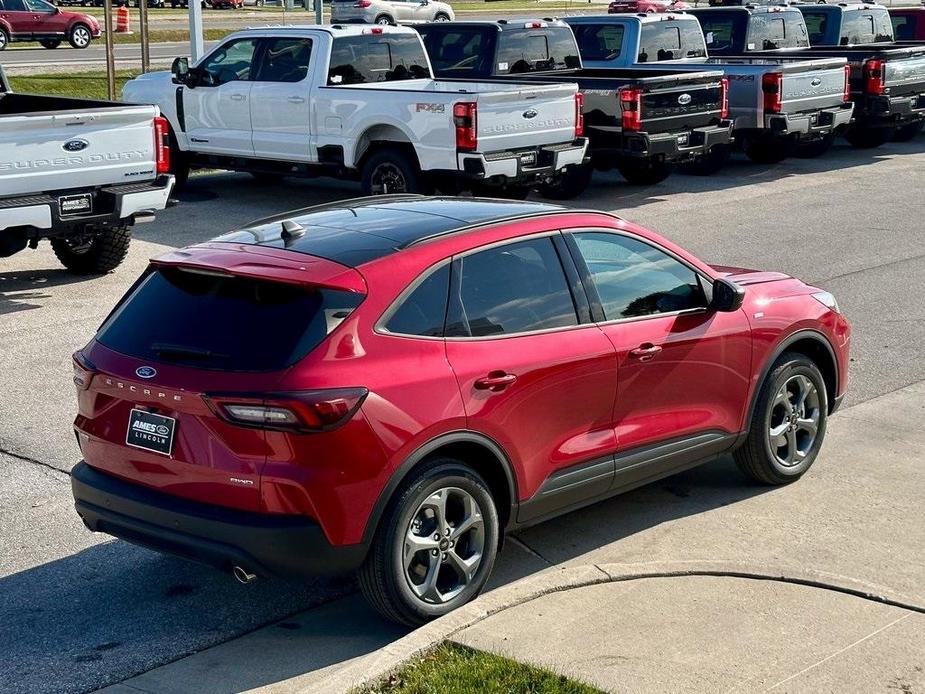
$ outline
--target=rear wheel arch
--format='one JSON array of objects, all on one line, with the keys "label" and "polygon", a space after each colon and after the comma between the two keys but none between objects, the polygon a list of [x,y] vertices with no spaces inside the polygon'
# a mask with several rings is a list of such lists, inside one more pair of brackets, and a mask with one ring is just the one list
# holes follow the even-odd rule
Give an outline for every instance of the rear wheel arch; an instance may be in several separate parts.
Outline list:
[{"label": "rear wheel arch", "polygon": [[415,161],[419,163],[411,137],[398,126],[390,124],[381,124],[370,127],[357,138],[353,157],[356,169],[361,170],[370,156],[382,149],[392,147],[405,151],[413,156]]},{"label": "rear wheel arch", "polygon": [[363,537],[364,544],[371,543],[388,506],[400,491],[403,483],[410,473],[434,458],[453,458],[473,468],[487,483],[494,499],[498,513],[502,539],[505,528],[517,517],[514,508],[518,500],[517,481],[511,462],[503,450],[495,441],[480,433],[469,431],[457,431],[440,436],[422,445],[403,461],[393,473],[379,496],[367,521]]}]

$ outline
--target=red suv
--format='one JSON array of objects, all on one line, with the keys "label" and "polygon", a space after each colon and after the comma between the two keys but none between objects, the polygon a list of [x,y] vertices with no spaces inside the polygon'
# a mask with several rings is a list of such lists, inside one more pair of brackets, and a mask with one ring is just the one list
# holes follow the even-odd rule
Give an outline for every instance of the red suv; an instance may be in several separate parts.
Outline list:
[{"label": "red suv", "polygon": [[613,0],[608,7],[608,14],[625,13],[660,13],[665,12],[680,11],[693,8],[693,7],[682,0]]},{"label": "red suv", "polygon": [[215,240],[169,253],[153,261],[74,361],[79,413],[74,426],[84,460],[71,473],[77,511],[90,529],[231,570],[245,583],[260,574],[309,574],[359,569],[362,590],[380,612],[399,622],[416,625],[465,603],[484,587],[505,531],[552,517],[731,452],[747,476],[767,485],[793,482],[810,468],[822,445],[827,420],[846,392],[850,327],[830,294],[783,274],[708,265],[655,234],[606,213],[573,211],[549,204],[472,199],[383,196],[322,206],[259,221]]},{"label": "red suv", "polygon": [[63,11],[43,0],[0,0],[0,51],[13,41],[37,41],[46,48],[55,49],[66,39],[73,48],[87,48],[94,38],[100,37],[100,25],[94,17],[80,13]]}]

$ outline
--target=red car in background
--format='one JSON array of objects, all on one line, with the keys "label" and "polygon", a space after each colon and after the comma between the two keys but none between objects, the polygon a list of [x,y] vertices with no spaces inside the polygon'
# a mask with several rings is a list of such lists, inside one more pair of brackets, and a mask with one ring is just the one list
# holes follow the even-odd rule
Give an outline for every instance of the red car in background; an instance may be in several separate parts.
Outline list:
[{"label": "red car in background", "polygon": [[625,13],[657,13],[690,9],[692,6],[680,0],[615,0],[608,5],[608,14]]},{"label": "red car in background", "polygon": [[889,12],[894,32],[894,37],[896,41],[925,41],[925,7],[908,7],[904,8],[890,8]]},{"label": "red car in background", "polygon": [[82,49],[88,47],[94,38],[99,37],[101,32],[99,23],[94,17],[80,13],[63,11],[43,0],[0,0],[0,50],[4,49],[12,41],[37,41],[46,48],[55,49],[66,39],[72,47]]}]

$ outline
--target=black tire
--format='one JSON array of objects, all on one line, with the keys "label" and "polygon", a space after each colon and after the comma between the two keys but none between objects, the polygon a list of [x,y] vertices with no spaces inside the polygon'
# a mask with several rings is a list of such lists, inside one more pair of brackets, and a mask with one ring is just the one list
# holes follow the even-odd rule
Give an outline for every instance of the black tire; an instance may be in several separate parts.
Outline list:
[{"label": "black tire", "polygon": [[68,41],[71,46],[76,49],[84,49],[90,46],[92,42],[92,33],[89,27],[85,24],[77,23],[70,30],[68,34]]},{"label": "black tire", "polygon": [[892,136],[892,141],[897,142],[905,142],[911,140],[920,134],[925,126],[925,120],[920,120],[898,127]]},{"label": "black tire", "polygon": [[51,239],[52,248],[59,261],[70,271],[76,274],[103,274],[111,271],[120,265],[127,255],[131,239],[131,230],[127,225],[98,231],[89,239],[70,238],[66,237]]},{"label": "black tire", "polygon": [[826,154],[834,144],[835,138],[835,134],[830,134],[821,138],[811,141],[803,143],[798,143],[794,150],[794,156],[801,158],[815,158]]},{"label": "black tire", "polygon": [[566,200],[575,198],[585,192],[593,177],[594,169],[591,163],[573,166],[568,168],[565,173],[558,176],[554,183],[543,185],[538,188],[539,193],[546,198],[556,200]]},{"label": "black tire", "polygon": [[446,13],[440,12],[435,15],[433,21],[436,22],[447,22],[451,21],[450,17]]},{"label": "black tire", "polygon": [[[481,591],[491,572],[497,554],[500,528],[494,500],[485,481],[463,462],[450,458],[436,458],[408,475],[383,516],[368,555],[358,574],[360,588],[367,601],[383,616],[395,622],[414,627],[443,615],[475,598]],[[482,520],[482,539],[481,559],[472,576],[459,593],[442,603],[426,601],[414,593],[402,559],[406,534],[411,531],[423,502],[443,488],[461,490],[478,504]],[[437,575],[453,567],[442,556]],[[422,550],[426,559],[431,561],[427,553],[435,550]]]},{"label": "black tire", "polygon": [[686,175],[706,176],[715,174],[727,164],[731,156],[731,147],[727,145],[714,145],[709,152],[693,161],[683,163],[678,166],[678,170],[682,173]]},{"label": "black tire", "polygon": [[662,161],[655,161],[647,159],[629,159],[618,164],[617,168],[626,181],[631,185],[644,186],[654,185],[663,181],[670,175],[671,169],[669,165]]},{"label": "black tire", "polygon": [[416,193],[429,194],[433,192],[433,186],[427,183],[415,159],[403,150],[393,147],[387,147],[374,152],[366,161],[362,169],[361,186],[364,195],[373,195],[393,193]]},{"label": "black tire", "polygon": [[376,17],[374,23],[378,25],[394,25],[395,23],[391,17],[387,15],[381,15]]},{"label": "black tire", "polygon": [[59,47],[62,42],[59,40],[46,39],[40,41],[40,45],[47,49],[55,49]]},{"label": "black tire", "polygon": [[[734,452],[734,459],[743,473],[754,481],[769,485],[783,485],[799,479],[812,465],[817,456],[825,437],[828,409],[828,398],[824,380],[818,366],[802,353],[786,352],[775,362],[760,389],[749,426],[749,431],[745,443]],[[792,465],[783,465],[778,456],[780,449],[773,446],[770,430],[782,407],[786,413],[788,405],[775,402],[780,391],[794,379],[803,377],[813,384],[817,395],[816,407],[817,413],[816,433],[810,444],[804,443],[806,450],[799,462]],[[794,448],[799,449],[798,439],[799,431],[793,434]],[[786,426],[789,415],[781,421],[781,426]]]},{"label": "black tire", "polygon": [[0,27],[0,51],[3,51],[7,47],[10,42],[10,36],[6,30]]},{"label": "black tire", "polygon": [[770,137],[766,138],[746,138],[743,143],[743,151],[752,162],[766,165],[779,163],[788,157],[793,149],[794,143],[790,138],[779,138]]},{"label": "black tire", "polygon": [[879,147],[889,141],[894,135],[894,128],[869,128],[852,126],[848,128],[845,134],[845,139],[854,147],[860,149],[870,149]]}]

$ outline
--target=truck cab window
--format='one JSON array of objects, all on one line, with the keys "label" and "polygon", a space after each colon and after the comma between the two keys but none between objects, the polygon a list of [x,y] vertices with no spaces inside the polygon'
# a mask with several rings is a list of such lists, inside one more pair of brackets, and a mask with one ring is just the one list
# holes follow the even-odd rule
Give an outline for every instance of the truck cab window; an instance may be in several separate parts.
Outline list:
[{"label": "truck cab window", "polygon": [[538,71],[545,71],[580,67],[579,51],[571,30],[566,27],[552,27],[543,30],[533,29],[525,29],[521,31],[509,30],[502,32],[499,41],[497,60],[497,74],[513,74]]},{"label": "truck cab window", "polygon": [[617,58],[621,55],[625,29],[624,25],[596,25],[575,23],[572,27],[582,56],[588,60],[612,60]]},{"label": "truck cab window", "polygon": [[254,38],[234,40],[222,45],[206,58],[198,67],[201,72],[208,77],[206,84],[217,86],[234,81],[248,81],[251,77],[253,63],[257,44],[260,39]]},{"label": "truck cab window", "polygon": [[748,40],[749,44],[754,44],[757,49],[764,50],[772,50],[785,47],[786,37],[784,19],[778,14],[774,15],[754,14],[750,27]]},{"label": "truck cab window", "polygon": [[685,57],[681,49],[681,36],[679,27],[674,24],[660,22],[645,24],[641,28],[639,53],[637,59],[639,63],[679,59]]},{"label": "truck cab window", "polygon": [[328,84],[333,86],[427,78],[431,76],[426,56],[417,36],[392,35],[386,40],[377,35],[336,38],[333,43],[328,76]]},{"label": "truck cab window", "polygon": [[826,12],[816,12],[808,10],[803,10],[802,12],[809,36],[809,41],[811,45],[820,45],[824,43],[828,29],[828,17]]},{"label": "truck cab window", "polygon": [[491,64],[493,51],[492,30],[457,29],[450,26],[445,27],[438,24],[422,25],[419,29],[436,75],[452,77],[490,76],[492,68]]},{"label": "truck cab window", "polygon": [[302,81],[308,74],[312,45],[312,40],[303,38],[280,38],[269,40],[266,46],[256,72],[255,81],[270,82],[293,83]]}]

